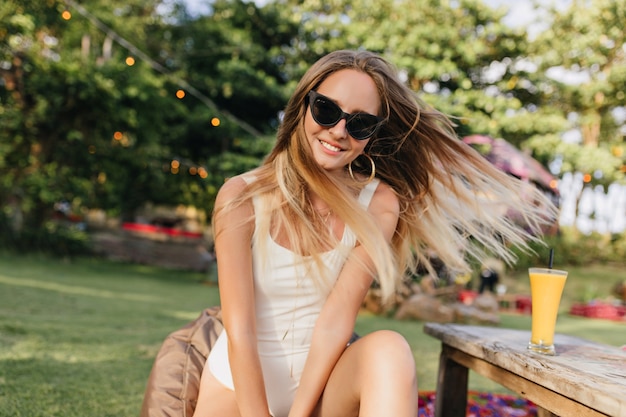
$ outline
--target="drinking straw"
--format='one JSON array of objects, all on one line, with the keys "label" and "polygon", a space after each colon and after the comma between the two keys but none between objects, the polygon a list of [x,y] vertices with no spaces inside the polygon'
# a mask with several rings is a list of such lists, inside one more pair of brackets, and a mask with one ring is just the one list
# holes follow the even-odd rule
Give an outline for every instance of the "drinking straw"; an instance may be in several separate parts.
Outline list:
[{"label": "drinking straw", "polygon": [[550,249],[549,258],[549,269],[552,269],[553,267],[554,249],[552,248]]}]

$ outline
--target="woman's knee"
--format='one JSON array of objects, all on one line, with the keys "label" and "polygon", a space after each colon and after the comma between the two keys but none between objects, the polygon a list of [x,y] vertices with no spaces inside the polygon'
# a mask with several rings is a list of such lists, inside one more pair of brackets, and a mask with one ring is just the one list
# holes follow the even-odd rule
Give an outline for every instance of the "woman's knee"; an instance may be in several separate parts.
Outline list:
[{"label": "woman's knee", "polygon": [[363,346],[364,363],[371,364],[371,372],[382,373],[393,373],[395,377],[404,377],[409,380],[415,379],[416,371],[416,366],[412,350],[406,339],[400,334],[394,331],[386,330],[381,330],[372,333],[364,337],[362,342],[365,342]]},{"label": "woman's knee", "polygon": [[369,340],[369,349],[373,350],[372,354],[381,351],[385,351],[391,353],[396,353],[400,355],[408,355],[411,359],[413,358],[410,346],[405,338],[400,333],[390,330],[380,330],[371,333],[365,337]]}]

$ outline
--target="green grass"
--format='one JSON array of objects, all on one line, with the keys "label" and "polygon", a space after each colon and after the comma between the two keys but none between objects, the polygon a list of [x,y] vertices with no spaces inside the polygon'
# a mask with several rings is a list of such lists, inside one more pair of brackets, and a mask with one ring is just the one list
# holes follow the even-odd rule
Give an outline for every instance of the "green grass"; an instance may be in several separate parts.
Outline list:
[{"label": "green grass", "polygon": [[167,334],[197,316],[204,307],[218,304],[217,288],[200,284],[206,277],[199,274],[174,272],[149,267],[109,263],[95,260],[81,260],[70,263],[45,258],[0,256],[0,416],[63,416],[138,416],[143,392],[154,357]]},{"label": "green grass", "polygon": [[[166,335],[193,319],[206,307],[218,304],[217,287],[205,284],[209,277],[199,273],[181,272],[143,266],[114,263],[91,259],[69,261],[35,256],[18,256],[0,253],[0,416],[57,416],[61,417],[86,416],[138,416],[145,386],[155,356]],[[394,329],[406,336],[415,351],[421,390],[434,389],[440,345],[438,341],[424,334],[421,322],[393,320],[389,318],[363,314],[358,319],[357,332],[364,334],[377,329]],[[623,275],[618,268],[594,267],[571,269],[563,302],[565,308],[585,291],[606,295],[618,277]],[[577,335],[616,346],[626,344],[625,324],[570,317],[562,313],[557,326],[559,332]],[[530,324],[528,316],[503,315],[501,326],[528,329]],[[477,390],[507,391],[487,380],[471,373],[470,388]],[[527,292],[526,277],[507,277],[507,284],[520,292]]]}]

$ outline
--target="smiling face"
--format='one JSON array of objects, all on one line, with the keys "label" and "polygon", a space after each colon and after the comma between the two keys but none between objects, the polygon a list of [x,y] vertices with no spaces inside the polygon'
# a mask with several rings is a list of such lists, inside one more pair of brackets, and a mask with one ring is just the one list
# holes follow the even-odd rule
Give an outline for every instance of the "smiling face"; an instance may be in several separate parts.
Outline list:
[{"label": "smiling face", "polygon": [[[304,125],[306,136],[315,159],[320,166],[328,171],[341,173],[345,167],[363,152],[370,139],[358,140],[351,137],[346,129],[346,120],[342,119],[333,127],[323,127],[316,123],[311,114],[310,108],[307,108]],[[316,91],[321,94],[331,99],[346,113],[365,112],[374,115],[379,115],[381,104],[376,85],[370,76],[360,71],[349,69],[344,69],[330,75],[320,84]]]}]

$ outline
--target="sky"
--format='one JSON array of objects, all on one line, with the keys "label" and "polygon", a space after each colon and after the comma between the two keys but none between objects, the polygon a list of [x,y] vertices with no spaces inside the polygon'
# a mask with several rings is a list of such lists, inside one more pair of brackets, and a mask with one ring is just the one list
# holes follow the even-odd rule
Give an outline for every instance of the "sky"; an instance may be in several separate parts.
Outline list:
[{"label": "sky", "polygon": [[[528,27],[530,34],[542,28],[542,24],[539,19],[540,17],[533,8],[533,0],[482,0],[488,5],[494,8],[502,6],[510,9],[507,15],[504,19],[504,23],[508,24],[513,27],[524,26]],[[572,0],[547,0],[542,2],[543,6],[554,5],[559,9],[563,9],[569,5]]]},{"label": "sky", "polygon": [[[509,8],[509,12],[504,21],[514,27],[523,26],[530,26],[531,32],[536,24],[537,16],[533,8],[533,0],[482,0],[488,5],[495,8],[501,6]],[[191,13],[200,13],[207,12],[208,8],[207,4],[211,0],[185,0],[189,7]],[[552,3],[558,7],[564,7],[573,0],[546,0],[542,3],[545,5]],[[268,0],[255,0],[257,4],[262,5]]]}]

